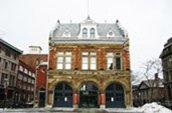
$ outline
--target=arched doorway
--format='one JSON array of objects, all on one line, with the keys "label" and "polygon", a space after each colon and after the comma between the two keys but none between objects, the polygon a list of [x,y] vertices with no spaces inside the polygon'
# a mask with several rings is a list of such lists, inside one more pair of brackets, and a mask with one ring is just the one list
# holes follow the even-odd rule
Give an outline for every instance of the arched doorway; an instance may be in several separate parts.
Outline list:
[{"label": "arched doorway", "polygon": [[96,85],[92,83],[86,83],[82,84],[82,85],[79,90],[79,107],[86,108],[93,108],[98,107],[98,89]]},{"label": "arched doorway", "polygon": [[124,90],[122,86],[123,85],[121,85],[117,83],[113,83],[109,85],[108,85],[106,89],[106,93],[105,91],[106,95],[105,94],[106,98],[106,108],[124,108],[125,107],[124,94]]},{"label": "arched doorway", "polygon": [[55,88],[54,93],[54,107],[73,107],[73,90],[71,86],[66,83],[63,82],[58,84],[57,85]]}]

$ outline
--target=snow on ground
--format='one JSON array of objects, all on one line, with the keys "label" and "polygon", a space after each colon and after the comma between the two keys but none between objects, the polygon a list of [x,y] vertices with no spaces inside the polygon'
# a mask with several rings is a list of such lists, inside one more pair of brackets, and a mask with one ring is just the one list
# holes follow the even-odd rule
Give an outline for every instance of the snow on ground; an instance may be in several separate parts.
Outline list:
[{"label": "snow on ground", "polygon": [[172,113],[172,110],[169,109],[163,106],[159,105],[156,103],[148,103],[150,104],[146,104],[140,108],[137,108],[139,112],[150,113]]},{"label": "snow on ground", "polygon": [[[103,111],[101,110],[106,111],[111,113],[115,112],[113,113],[172,113],[172,110],[166,108],[166,107],[159,105],[156,103],[148,103],[150,104],[145,104],[144,106],[136,108],[132,108],[134,107],[123,109],[125,108],[118,108],[102,109],[97,109],[98,111]],[[68,112],[75,113],[81,113],[79,112],[74,108],[48,108],[50,109],[44,108],[27,108],[25,109],[0,109],[0,113],[8,113],[6,112],[14,113],[12,112],[19,113],[32,113],[30,112],[38,113],[43,112],[41,113],[51,112],[66,113],[70,113]],[[91,111],[94,110],[93,111],[96,109],[90,109]],[[82,109],[79,110],[82,111]],[[99,113],[99,112],[97,112],[95,113]],[[90,111],[89,113],[91,113]],[[103,112],[100,112],[101,113]]]}]

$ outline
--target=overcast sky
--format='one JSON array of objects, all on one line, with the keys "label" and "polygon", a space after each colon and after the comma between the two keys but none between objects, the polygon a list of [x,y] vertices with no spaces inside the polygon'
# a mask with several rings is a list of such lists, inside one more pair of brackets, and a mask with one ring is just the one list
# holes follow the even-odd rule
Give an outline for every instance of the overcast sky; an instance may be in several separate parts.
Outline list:
[{"label": "overcast sky", "polygon": [[[127,30],[129,35],[130,41],[130,45],[131,69],[136,71],[140,69],[141,65],[147,60],[153,58],[158,58],[163,48],[164,43],[172,36],[172,0],[89,0],[89,14],[94,21],[101,23],[105,22],[105,21],[114,23],[118,19],[123,27]],[[0,37],[18,48],[22,50],[26,53],[28,52],[28,46],[33,45],[40,45],[43,49],[43,53],[48,53],[48,39],[50,31],[55,25],[58,19],[63,23],[68,23],[71,21],[75,23],[82,22],[87,17],[88,11],[87,4],[87,0],[0,0]]]}]

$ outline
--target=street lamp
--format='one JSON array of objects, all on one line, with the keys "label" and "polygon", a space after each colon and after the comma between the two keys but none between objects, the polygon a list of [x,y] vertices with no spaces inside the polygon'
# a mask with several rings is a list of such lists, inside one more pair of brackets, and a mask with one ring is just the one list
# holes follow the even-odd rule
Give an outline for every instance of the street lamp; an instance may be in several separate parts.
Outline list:
[{"label": "street lamp", "polygon": [[6,102],[8,93],[8,80],[9,79],[5,78],[3,84],[4,82],[4,97],[5,97],[4,101],[4,105],[3,110],[4,110],[6,106]]}]

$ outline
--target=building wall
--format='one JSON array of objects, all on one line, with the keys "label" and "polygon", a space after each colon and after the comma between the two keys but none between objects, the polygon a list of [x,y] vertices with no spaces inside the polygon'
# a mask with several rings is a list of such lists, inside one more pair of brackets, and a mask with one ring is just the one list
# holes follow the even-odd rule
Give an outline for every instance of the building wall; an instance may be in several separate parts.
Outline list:
[{"label": "building wall", "polygon": [[48,59],[48,55],[46,54],[22,54],[24,55],[20,55],[20,60],[24,62],[32,68],[36,70],[37,66],[42,62],[46,62]]},{"label": "building wall", "polygon": [[170,38],[164,46],[164,48],[160,56],[161,60],[162,58],[163,73],[164,80],[166,100],[166,105],[167,107],[171,107],[172,109],[172,38]]},{"label": "building wall", "polygon": [[[163,104],[165,96],[165,92],[164,94],[165,89],[163,85],[160,86],[156,85],[157,81],[155,80],[150,80],[148,81],[143,81],[140,83],[138,88],[134,90],[133,91],[133,105],[136,107],[144,105],[145,103],[154,102],[161,102],[159,103]],[[157,82],[159,83],[157,84],[162,84],[162,80],[161,80]],[[151,87],[150,85],[151,83]]]},{"label": "building wall", "polygon": [[19,61],[19,55],[23,52],[19,50],[10,44],[1,39],[0,40],[0,107],[3,107],[3,102],[6,98],[7,102],[7,105],[10,106],[13,104],[14,95],[16,82],[17,69]]},{"label": "building wall", "polygon": [[43,88],[45,89],[46,87],[47,71],[47,65],[40,65],[37,70],[37,81],[36,86],[38,89]]},{"label": "building wall", "polygon": [[40,90],[44,89],[45,91],[46,87],[47,73],[47,63],[46,65],[42,64],[48,61],[48,55],[46,54],[25,54],[20,56],[20,60],[24,62],[29,66],[33,68],[36,76],[35,84],[36,82],[34,89],[35,93],[34,91],[35,95],[34,93],[34,105],[35,107],[39,107],[38,102],[39,104],[40,99],[39,101],[39,94]]},{"label": "building wall", "polygon": [[[45,93],[44,97],[45,96],[46,96],[46,94],[45,90],[46,92],[47,86],[47,64],[40,64],[37,69],[36,73],[37,73],[36,83],[35,96],[35,107],[44,107],[45,105],[45,98],[43,97],[40,97],[40,93],[43,92],[41,93]],[[41,102],[42,102],[44,103],[40,105]],[[42,105],[44,106],[41,106]]]},{"label": "building wall", "polygon": [[[128,107],[132,105],[131,92],[130,71],[129,73],[130,68],[129,51],[124,49],[123,45],[113,45],[99,44],[101,45],[95,44],[86,44],[88,45],[80,44],[66,44],[68,45],[62,44],[57,44],[59,45],[50,46],[49,57],[49,69],[50,69],[48,77],[48,91],[47,104],[51,106],[52,108],[54,101],[54,90],[57,84],[61,82],[65,82],[71,85],[74,91],[74,95],[79,95],[78,93],[79,89],[84,82],[91,82],[95,83],[98,87],[99,91],[99,105],[101,106],[105,106],[105,90],[107,86],[111,83],[117,83],[121,84],[124,89],[125,99],[125,105]],[[96,51],[97,53],[97,69],[95,70],[89,70],[83,71],[81,68],[82,59],[81,52],[83,52],[84,51]],[[70,70],[61,70],[61,71],[56,69],[57,63],[57,52],[59,52],[60,51],[71,51],[72,53],[72,69]],[[122,54],[121,58],[122,60],[122,69],[120,70],[110,71],[112,70],[107,70],[106,53],[109,52],[121,52]],[[74,106],[78,106],[78,104],[79,100],[75,98],[74,101]],[[103,99],[102,97],[103,94]]]},{"label": "building wall", "polygon": [[35,79],[35,74],[34,69],[33,69],[24,63],[25,62],[19,61],[18,71],[16,85],[15,99],[16,107],[23,106],[27,105],[25,104],[32,101],[33,101],[34,97],[34,93]]}]

